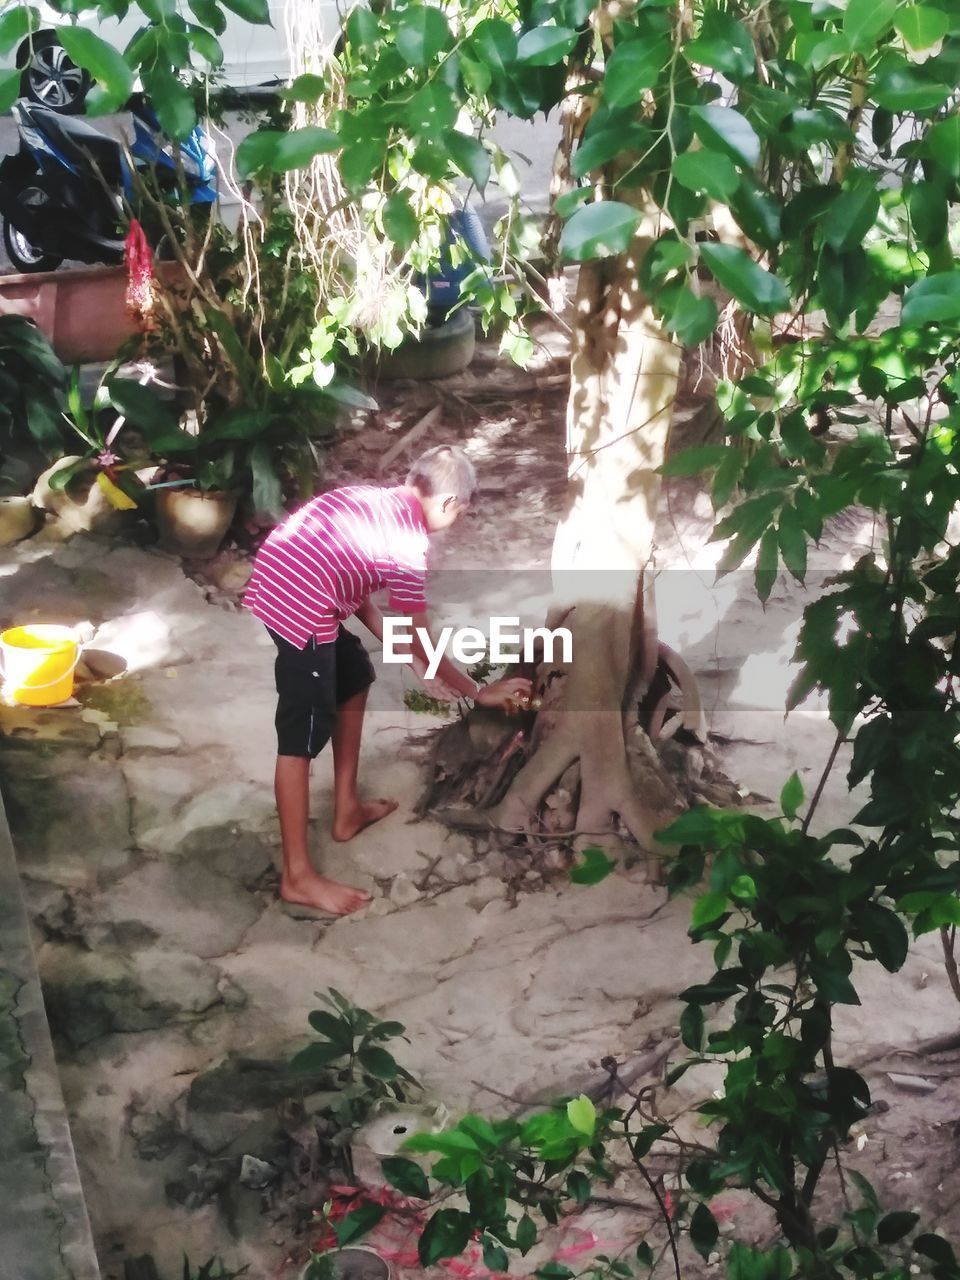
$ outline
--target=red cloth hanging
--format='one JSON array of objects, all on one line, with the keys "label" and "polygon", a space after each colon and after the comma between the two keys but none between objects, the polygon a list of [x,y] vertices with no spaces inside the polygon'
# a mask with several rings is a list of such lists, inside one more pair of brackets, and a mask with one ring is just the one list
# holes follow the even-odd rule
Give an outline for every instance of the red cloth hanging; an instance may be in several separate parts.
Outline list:
[{"label": "red cloth hanging", "polygon": [[156,329],[156,281],[152,251],[139,221],[133,218],[125,239],[124,259],[128,278],[126,297],[126,305],[128,312],[141,332],[148,332]]}]

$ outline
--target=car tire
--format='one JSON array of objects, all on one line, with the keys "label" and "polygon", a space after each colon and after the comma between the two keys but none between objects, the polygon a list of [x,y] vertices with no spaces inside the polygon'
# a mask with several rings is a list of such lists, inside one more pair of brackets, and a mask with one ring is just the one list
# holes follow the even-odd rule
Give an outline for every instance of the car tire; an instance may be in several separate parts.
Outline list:
[{"label": "car tire", "polygon": [[397,380],[401,379],[426,380],[442,378],[464,371],[472,361],[476,345],[476,333],[474,317],[467,308],[460,308],[438,325],[424,329],[418,337],[408,339],[392,351],[381,351],[376,369],[377,376],[384,380]]},{"label": "car tire", "polygon": [[63,258],[47,254],[31,245],[28,239],[11,224],[7,219],[3,217],[2,228],[3,243],[9,260],[20,274],[31,274],[52,271],[61,265]]},{"label": "car tire", "polygon": [[52,33],[42,33],[20,48],[18,63],[22,66],[21,93],[30,101],[64,115],[78,114],[84,112],[86,98],[90,85],[90,78],[87,72],[72,62],[63,47]]}]

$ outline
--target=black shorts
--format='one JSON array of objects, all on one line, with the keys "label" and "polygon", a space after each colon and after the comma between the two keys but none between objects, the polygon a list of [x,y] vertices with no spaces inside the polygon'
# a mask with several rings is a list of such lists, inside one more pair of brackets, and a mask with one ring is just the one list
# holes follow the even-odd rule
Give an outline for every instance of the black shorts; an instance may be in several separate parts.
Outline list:
[{"label": "black shorts", "polygon": [[368,654],[357,637],[340,625],[336,641],[318,643],[313,636],[302,651],[268,627],[278,651],[274,668],[278,700],[275,720],[279,755],[315,758],[332,736],[338,706],[368,688],[376,677]]}]

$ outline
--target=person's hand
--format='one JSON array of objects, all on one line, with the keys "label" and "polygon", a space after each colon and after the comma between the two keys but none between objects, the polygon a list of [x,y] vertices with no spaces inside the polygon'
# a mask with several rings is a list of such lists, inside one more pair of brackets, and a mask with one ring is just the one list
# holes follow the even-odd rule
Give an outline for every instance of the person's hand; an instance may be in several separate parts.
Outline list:
[{"label": "person's hand", "polygon": [[461,696],[458,692],[439,678],[427,679],[426,675],[427,665],[417,654],[412,656],[412,665],[424,688],[430,696],[442,701],[457,701]]},{"label": "person's hand", "polygon": [[490,683],[480,689],[475,698],[476,703],[484,706],[497,707],[509,713],[522,708],[532,695],[532,682],[528,679],[520,677],[506,677]]}]

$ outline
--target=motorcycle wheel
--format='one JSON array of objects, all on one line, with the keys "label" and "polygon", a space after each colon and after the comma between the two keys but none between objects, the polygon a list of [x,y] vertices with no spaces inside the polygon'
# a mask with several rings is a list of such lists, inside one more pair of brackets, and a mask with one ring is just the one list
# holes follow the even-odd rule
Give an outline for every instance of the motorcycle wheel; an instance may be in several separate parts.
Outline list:
[{"label": "motorcycle wheel", "polygon": [[85,107],[85,99],[90,86],[90,78],[87,72],[74,64],[53,34],[42,34],[35,38],[23,64],[21,92],[30,101],[64,115],[83,113]]},{"label": "motorcycle wheel", "polygon": [[46,253],[32,244],[25,235],[4,218],[2,228],[4,246],[11,262],[20,273],[26,274],[52,271],[61,265],[63,259]]}]

